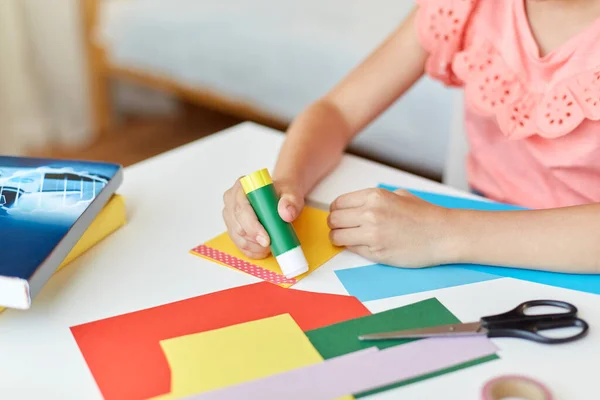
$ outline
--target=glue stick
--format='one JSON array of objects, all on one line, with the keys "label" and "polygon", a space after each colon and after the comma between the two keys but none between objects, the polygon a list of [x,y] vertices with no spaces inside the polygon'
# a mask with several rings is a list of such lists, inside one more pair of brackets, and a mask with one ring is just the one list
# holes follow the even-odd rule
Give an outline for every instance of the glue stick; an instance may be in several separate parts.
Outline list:
[{"label": "glue stick", "polygon": [[259,220],[269,235],[271,244],[271,252],[275,257],[284,275],[288,278],[292,278],[308,271],[308,263],[302,250],[301,245],[292,224],[284,221],[280,216],[278,212],[278,206],[279,198],[277,194],[270,175],[266,168],[245,176],[241,180],[241,184],[245,193]]}]

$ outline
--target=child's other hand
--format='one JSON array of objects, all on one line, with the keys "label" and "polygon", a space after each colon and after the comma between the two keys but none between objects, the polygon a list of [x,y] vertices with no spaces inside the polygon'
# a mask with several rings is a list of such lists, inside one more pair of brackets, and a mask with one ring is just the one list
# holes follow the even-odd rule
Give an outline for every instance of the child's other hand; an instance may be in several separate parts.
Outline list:
[{"label": "child's other hand", "polygon": [[382,189],[367,189],[339,196],[332,204],[328,222],[331,229],[330,237],[333,244],[346,247],[351,251],[375,262],[401,267],[421,267],[447,263],[452,247],[448,242],[450,226],[449,217],[450,210],[429,203],[403,190],[393,192]]},{"label": "child's other hand", "polygon": [[[248,257],[255,259],[264,258],[270,254],[270,239],[267,232],[258,219],[244,192],[239,178],[232,187],[226,191],[223,197],[224,202],[223,215],[229,236],[239,249]],[[280,197],[278,208],[279,214],[284,221],[291,222],[295,220],[304,206],[304,198],[299,193],[297,185],[283,181],[276,181],[274,185]]]}]

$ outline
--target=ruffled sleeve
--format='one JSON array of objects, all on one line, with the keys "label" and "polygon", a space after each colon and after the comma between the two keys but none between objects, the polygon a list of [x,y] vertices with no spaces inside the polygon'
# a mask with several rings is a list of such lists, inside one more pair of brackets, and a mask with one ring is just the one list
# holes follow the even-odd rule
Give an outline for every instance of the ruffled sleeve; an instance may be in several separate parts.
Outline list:
[{"label": "ruffled sleeve", "polygon": [[455,55],[462,50],[466,32],[467,23],[476,4],[477,0],[415,0],[419,7],[416,16],[416,28],[418,37],[422,46],[429,53],[425,68],[425,72],[433,78],[442,81],[445,85],[456,86],[461,85],[461,81],[456,77],[452,70],[452,62]]}]

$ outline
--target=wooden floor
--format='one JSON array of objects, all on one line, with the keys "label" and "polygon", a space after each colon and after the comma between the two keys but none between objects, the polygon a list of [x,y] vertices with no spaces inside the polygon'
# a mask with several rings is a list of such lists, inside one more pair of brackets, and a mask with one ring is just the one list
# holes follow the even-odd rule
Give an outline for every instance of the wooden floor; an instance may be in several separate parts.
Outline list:
[{"label": "wooden floor", "polygon": [[102,137],[99,141],[88,148],[81,151],[71,152],[52,148],[29,153],[33,156],[67,159],[71,158],[98,161],[113,162],[128,166],[151,157],[240,123],[241,120],[196,106],[185,105],[180,114],[172,117],[145,117],[138,116],[129,117],[112,131]]}]

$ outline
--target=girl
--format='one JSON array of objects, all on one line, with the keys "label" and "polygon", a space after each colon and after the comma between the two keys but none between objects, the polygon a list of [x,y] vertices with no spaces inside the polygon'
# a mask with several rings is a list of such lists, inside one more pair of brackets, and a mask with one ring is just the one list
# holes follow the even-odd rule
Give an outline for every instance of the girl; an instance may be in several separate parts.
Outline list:
[{"label": "girl", "polygon": [[[491,199],[525,206],[536,210],[496,212],[445,209],[426,202],[403,191],[392,192],[371,188],[339,196],[332,204],[328,221],[331,241],[375,262],[402,267],[419,267],[453,263],[474,263],[580,273],[600,273],[600,0],[417,0],[417,7],[385,42],[333,89],[301,113],[290,126],[272,177],[281,196],[278,210],[282,219],[292,222],[301,212],[305,195],[336,166],[349,142],[425,73],[447,84],[465,89],[465,125],[470,145],[468,176],[473,189]],[[254,213],[237,181],[224,195],[224,217],[230,237],[249,258],[262,258],[269,254],[269,237]]]}]

